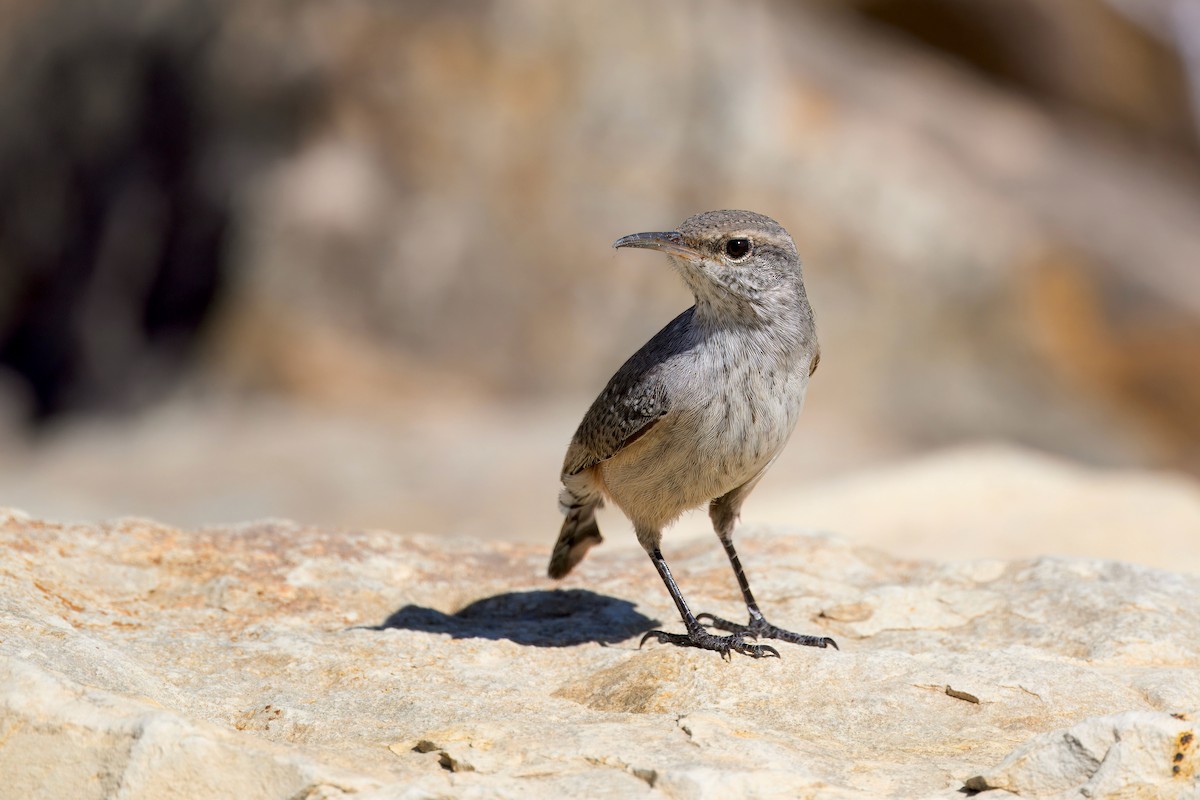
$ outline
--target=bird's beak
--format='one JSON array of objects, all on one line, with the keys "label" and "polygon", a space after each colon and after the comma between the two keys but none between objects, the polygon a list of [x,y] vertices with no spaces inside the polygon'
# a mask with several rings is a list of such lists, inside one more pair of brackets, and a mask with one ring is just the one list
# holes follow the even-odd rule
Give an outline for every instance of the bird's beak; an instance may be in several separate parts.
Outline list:
[{"label": "bird's beak", "polygon": [[676,231],[667,232],[648,232],[631,234],[620,238],[613,243],[614,248],[630,247],[651,249],[656,250],[691,261],[701,260],[701,253],[685,244],[680,233]]}]

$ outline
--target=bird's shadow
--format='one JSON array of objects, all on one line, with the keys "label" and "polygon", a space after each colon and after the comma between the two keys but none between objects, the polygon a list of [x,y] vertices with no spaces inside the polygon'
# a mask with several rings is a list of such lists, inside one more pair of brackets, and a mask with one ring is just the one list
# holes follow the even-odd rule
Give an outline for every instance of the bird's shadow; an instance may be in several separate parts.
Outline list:
[{"label": "bird's shadow", "polygon": [[454,638],[506,639],[524,645],[543,647],[565,647],[591,642],[614,644],[657,626],[659,622],[639,613],[629,601],[581,589],[541,590],[505,593],[477,600],[451,614],[411,604],[392,613],[382,624],[367,628],[373,630],[400,629],[449,634]]}]

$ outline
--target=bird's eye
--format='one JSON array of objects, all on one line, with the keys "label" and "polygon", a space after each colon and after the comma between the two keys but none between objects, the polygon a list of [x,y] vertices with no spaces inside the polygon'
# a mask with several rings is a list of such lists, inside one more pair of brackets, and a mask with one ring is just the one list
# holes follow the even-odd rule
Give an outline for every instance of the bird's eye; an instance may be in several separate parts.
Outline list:
[{"label": "bird's eye", "polygon": [[752,247],[751,241],[747,238],[741,237],[736,237],[726,241],[724,248],[725,253],[730,259],[735,261],[742,260],[750,254]]}]

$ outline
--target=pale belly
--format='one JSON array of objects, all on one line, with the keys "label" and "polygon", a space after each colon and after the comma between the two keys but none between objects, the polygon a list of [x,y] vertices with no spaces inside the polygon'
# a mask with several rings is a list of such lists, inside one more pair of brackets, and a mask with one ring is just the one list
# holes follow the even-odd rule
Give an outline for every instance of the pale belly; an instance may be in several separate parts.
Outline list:
[{"label": "pale belly", "polygon": [[604,491],[637,527],[661,529],[687,510],[695,508],[758,477],[784,447],[795,426],[802,406],[807,380],[797,379],[775,387],[759,386],[744,393],[734,393],[728,400],[714,399],[699,408],[682,411],[664,420],[639,440],[597,467]]}]

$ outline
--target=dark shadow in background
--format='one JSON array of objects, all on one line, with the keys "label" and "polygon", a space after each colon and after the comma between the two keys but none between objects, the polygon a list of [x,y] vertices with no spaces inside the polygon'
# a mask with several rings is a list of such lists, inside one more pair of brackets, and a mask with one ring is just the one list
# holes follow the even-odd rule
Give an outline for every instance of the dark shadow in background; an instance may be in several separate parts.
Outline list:
[{"label": "dark shadow in background", "polygon": [[133,410],[154,399],[185,370],[228,283],[230,245],[238,196],[270,161],[288,151],[318,113],[322,93],[314,83],[289,76],[278,58],[247,62],[255,47],[224,26],[233,5],[225,0],[93,3],[49,0],[4,39],[13,43],[12,52],[0,52],[0,340],[0,378],[22,398],[31,426],[70,412]]},{"label": "dark shadow in background", "polygon": [[580,589],[567,590],[512,592],[481,599],[451,614],[420,606],[408,605],[390,615],[381,625],[368,628],[369,630],[400,629],[449,634],[454,638],[506,639],[524,645],[544,647],[566,647],[590,642],[613,644],[658,626],[659,622],[636,611],[633,604],[628,601]]}]

